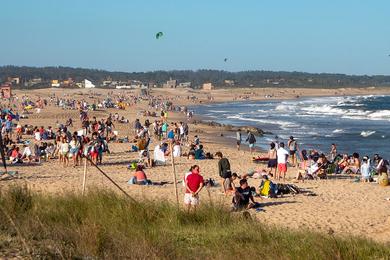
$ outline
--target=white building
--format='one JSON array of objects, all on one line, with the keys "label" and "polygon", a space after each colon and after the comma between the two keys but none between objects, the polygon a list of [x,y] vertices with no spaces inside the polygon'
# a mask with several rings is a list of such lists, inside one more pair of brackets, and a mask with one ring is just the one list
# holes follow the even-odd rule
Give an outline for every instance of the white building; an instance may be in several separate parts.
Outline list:
[{"label": "white building", "polygon": [[95,85],[90,81],[86,79],[83,81],[83,84],[84,88],[95,88]]}]

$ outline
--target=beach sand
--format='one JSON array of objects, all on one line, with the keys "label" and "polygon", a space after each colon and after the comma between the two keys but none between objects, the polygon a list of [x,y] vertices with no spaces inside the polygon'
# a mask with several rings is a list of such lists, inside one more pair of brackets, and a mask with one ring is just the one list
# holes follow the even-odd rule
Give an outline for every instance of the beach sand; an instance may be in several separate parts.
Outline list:
[{"label": "beach sand", "polygon": [[[390,194],[390,187],[384,187],[371,183],[356,183],[350,178],[307,181],[296,185],[312,192],[318,196],[290,195],[275,199],[257,199],[262,205],[264,211],[250,210],[251,214],[263,223],[300,230],[309,230],[327,232],[331,229],[338,235],[352,235],[371,238],[377,241],[390,242],[390,201],[385,200]],[[137,199],[146,199],[175,202],[172,167],[170,164],[145,170],[148,178],[155,182],[169,182],[164,185],[144,186],[128,185],[127,182],[133,173],[126,168],[131,160],[138,158],[138,153],[129,153],[130,143],[110,143],[111,153],[104,156],[101,168],[106,173],[131,196]],[[217,90],[210,92],[187,90],[153,90],[151,94],[175,97],[174,103],[190,105],[212,102],[206,98],[211,94],[214,102],[230,101],[242,95],[248,95],[251,100],[261,100],[267,94],[272,94],[278,99],[293,98],[297,95],[302,96],[318,96],[384,94],[390,93],[390,89],[364,88],[366,89],[334,89],[328,90],[306,89],[249,89]],[[16,179],[3,178],[0,182],[1,189],[5,189],[13,184],[27,184],[32,190],[40,193],[59,194],[70,192],[82,193],[83,166],[65,168],[55,160],[38,164],[10,166],[10,170],[18,170],[20,178]],[[220,151],[230,160],[233,171],[242,174],[252,169],[265,168],[252,162],[252,156],[246,147],[239,151],[235,149],[234,139],[229,140],[220,136],[225,131],[221,128],[208,126],[204,124],[189,124],[191,141],[195,133],[199,135],[206,151],[213,153]],[[21,125],[30,124],[40,126],[55,126],[57,121],[63,123],[69,118],[73,118],[75,126],[72,131],[81,129],[78,110],[65,110],[49,105],[38,114],[34,113],[27,119],[21,119]],[[106,118],[109,113],[118,113],[130,120],[130,124],[115,124],[120,137],[131,135],[135,118],[140,118],[142,123],[146,118],[138,114],[147,108],[147,100],[136,106],[126,108],[126,110],[109,109],[105,111],[89,112],[90,117],[95,116],[99,119]],[[191,165],[198,164],[204,177],[220,181],[217,171],[217,160],[190,161],[183,157],[175,159],[177,179],[182,180],[184,175]],[[33,100],[39,96],[44,98],[53,93],[64,93],[76,99],[91,97],[91,90],[73,90],[43,89],[31,91],[14,91],[19,97],[26,93]],[[87,191],[98,188],[120,191],[93,167],[87,166]],[[223,195],[220,187],[209,188],[210,196],[206,188],[200,194],[202,203],[208,203],[229,205],[232,197]],[[168,121],[177,121],[186,119],[183,114],[170,112]],[[296,169],[290,168],[288,172],[288,183],[292,183],[292,179],[296,173]],[[92,90],[100,95],[100,100],[104,99],[109,90]],[[182,205],[184,187],[179,183],[179,201]],[[185,97],[189,95],[197,96],[198,100],[189,104]],[[258,187],[260,180],[249,179],[249,185]],[[154,139],[149,148],[153,149],[157,142]],[[154,118],[149,118],[152,123]]]}]

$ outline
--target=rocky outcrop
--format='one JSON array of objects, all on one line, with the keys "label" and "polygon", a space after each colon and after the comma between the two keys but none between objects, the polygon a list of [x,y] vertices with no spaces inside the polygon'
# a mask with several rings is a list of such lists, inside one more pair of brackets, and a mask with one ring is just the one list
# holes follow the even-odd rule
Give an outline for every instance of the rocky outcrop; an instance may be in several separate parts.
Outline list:
[{"label": "rocky outcrop", "polygon": [[226,131],[235,132],[239,130],[241,130],[241,132],[245,133],[248,131],[252,132],[254,135],[258,136],[262,136],[266,133],[261,129],[256,127],[250,126],[235,126],[228,124],[223,124],[213,121],[208,121],[196,120],[192,122],[195,124],[201,124],[210,126],[215,127],[221,128],[221,130]]}]

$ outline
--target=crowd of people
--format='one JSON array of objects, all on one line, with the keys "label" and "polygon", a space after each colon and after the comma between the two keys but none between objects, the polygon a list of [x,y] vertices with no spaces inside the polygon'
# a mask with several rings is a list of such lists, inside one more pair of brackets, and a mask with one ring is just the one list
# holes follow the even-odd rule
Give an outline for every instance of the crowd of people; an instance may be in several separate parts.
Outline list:
[{"label": "crowd of people", "polygon": [[[122,109],[140,102],[142,98],[132,95],[113,95],[109,98],[88,102],[84,99],[62,98],[51,96],[49,100],[39,99],[34,103],[28,97],[23,97],[21,103],[24,110],[28,105],[43,109],[50,104],[61,108],[78,110],[80,122],[74,122],[71,118],[54,126],[20,125],[20,116],[9,107],[2,112],[0,116],[2,139],[7,159],[11,164],[36,163],[56,159],[61,166],[66,167],[71,166],[76,167],[81,165],[83,158],[87,158],[92,164],[103,164],[104,154],[110,153],[109,144],[114,141],[129,143],[129,151],[138,153],[138,159],[127,167],[132,170],[131,179],[127,182],[132,185],[153,185],[153,181],[147,178],[146,169],[167,164],[168,160],[180,157],[185,158],[189,161],[197,161],[183,177],[183,183],[185,187],[184,203],[188,209],[196,208],[200,200],[199,194],[205,186],[218,185],[214,180],[204,178],[201,173],[201,160],[218,159],[218,173],[223,193],[231,197],[233,210],[249,209],[256,206],[256,197],[269,194],[263,190],[271,190],[272,178],[275,182],[286,181],[287,168],[294,168],[296,181],[319,178],[324,178],[329,174],[349,174],[360,175],[362,181],[372,181],[375,174],[380,174],[388,171],[389,163],[377,154],[371,159],[367,156],[361,157],[358,153],[339,155],[336,144],[331,145],[330,152],[326,155],[315,150],[306,150],[299,146],[297,140],[292,136],[285,142],[277,140],[269,144],[269,150],[264,158],[268,168],[245,174],[239,174],[231,170],[229,159],[223,156],[222,152],[208,151],[198,134],[190,135],[189,123],[193,114],[186,107],[174,105],[174,99],[167,99],[161,96],[148,98],[148,107],[155,112],[146,111],[142,114],[147,118],[142,122],[138,117],[129,127],[129,135],[121,139],[115,131],[117,124],[126,124],[133,121],[120,116],[117,112],[104,118],[90,117],[90,110],[113,108]],[[248,145],[251,154],[255,153],[256,135],[248,130],[245,141]],[[188,119],[175,122],[169,119],[170,113],[174,111],[184,113]],[[240,129],[236,133],[236,149],[240,152],[243,139]],[[256,177],[263,180],[260,187],[251,187],[248,179]],[[81,125],[81,130],[71,132],[77,125]],[[152,157],[150,146],[153,142],[155,144]]]}]

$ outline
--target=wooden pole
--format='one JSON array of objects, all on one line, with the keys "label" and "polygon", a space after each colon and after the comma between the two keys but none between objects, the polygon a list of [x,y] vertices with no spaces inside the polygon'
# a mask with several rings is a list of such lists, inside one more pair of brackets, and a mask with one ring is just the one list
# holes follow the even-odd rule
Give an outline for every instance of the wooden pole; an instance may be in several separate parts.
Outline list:
[{"label": "wooden pole", "polygon": [[87,160],[85,157],[84,162],[84,170],[83,181],[82,190],[82,194],[83,196],[85,192],[86,182],[87,166]]},{"label": "wooden pole", "polygon": [[179,202],[177,186],[177,182],[175,166],[173,151],[173,144],[171,141],[170,146],[171,159],[172,163],[173,177],[174,186],[176,199],[177,207],[179,207]]}]

